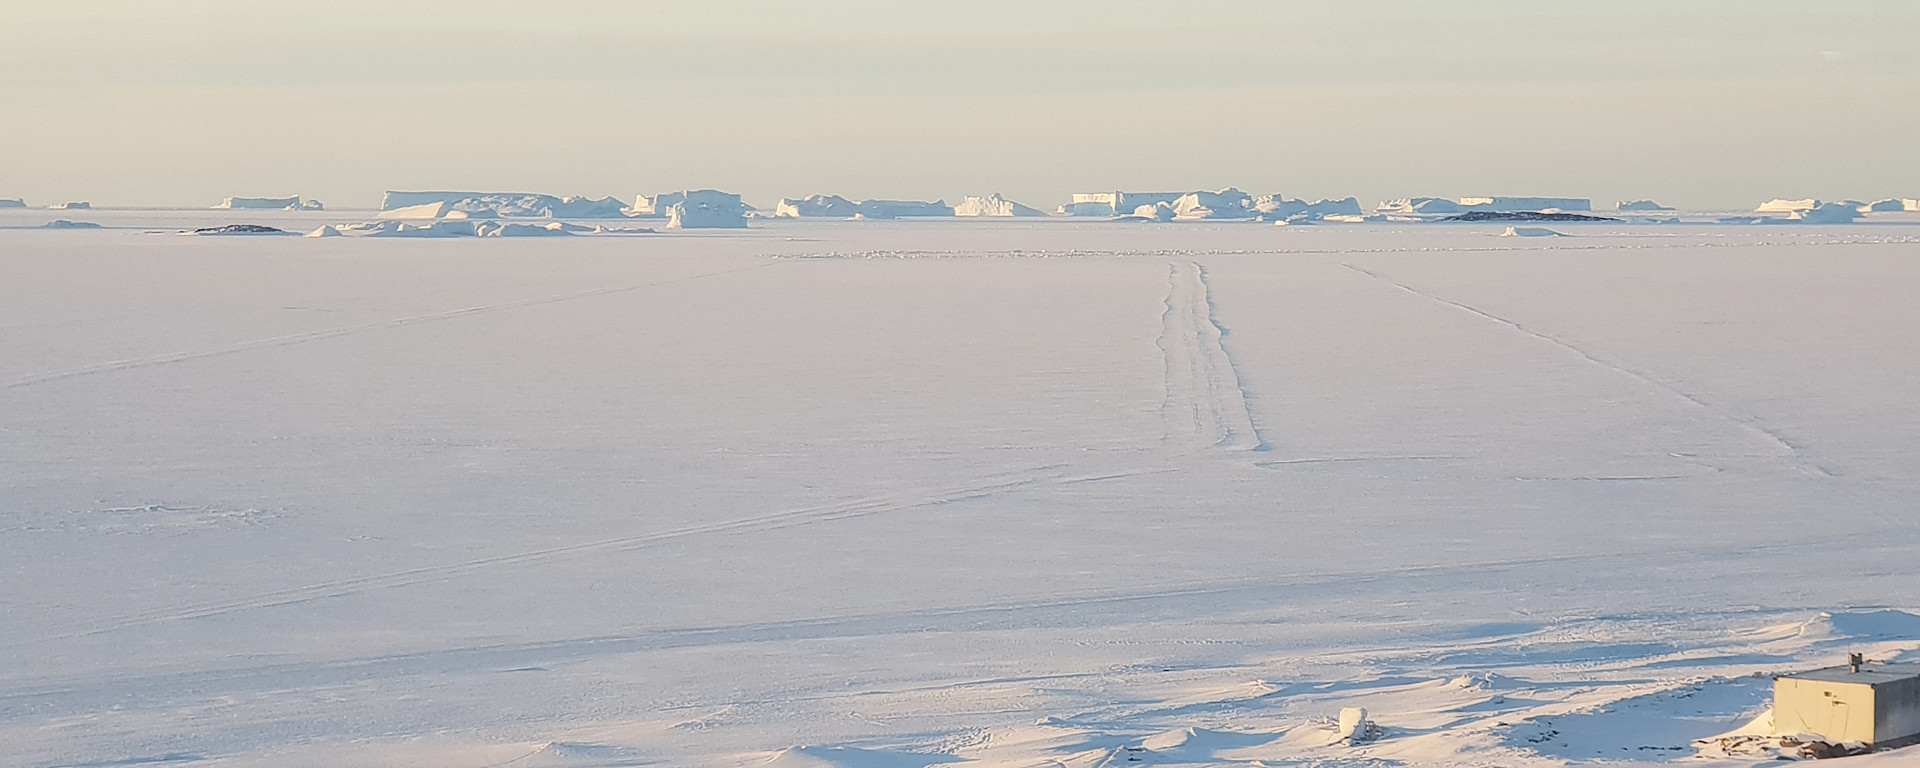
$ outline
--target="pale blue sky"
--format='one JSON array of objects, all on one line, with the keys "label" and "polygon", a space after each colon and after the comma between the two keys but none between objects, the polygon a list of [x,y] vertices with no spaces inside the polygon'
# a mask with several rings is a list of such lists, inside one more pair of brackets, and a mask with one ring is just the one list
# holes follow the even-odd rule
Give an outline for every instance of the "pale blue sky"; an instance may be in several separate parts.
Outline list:
[{"label": "pale blue sky", "polygon": [[309,195],[338,207],[375,204],[384,188],[473,188],[606,195],[711,186],[742,192],[755,202],[808,194],[946,199],[996,191],[1048,209],[1072,190],[1236,187],[1295,196],[1533,194],[1655,198],[1699,206],[1747,207],[1771,196],[1920,196],[1920,4],[1910,0],[1509,2],[1080,1],[931,3],[822,0],[811,2],[283,2],[208,0],[0,2],[0,195],[38,203],[87,198],[104,205],[209,205],[228,195]]}]

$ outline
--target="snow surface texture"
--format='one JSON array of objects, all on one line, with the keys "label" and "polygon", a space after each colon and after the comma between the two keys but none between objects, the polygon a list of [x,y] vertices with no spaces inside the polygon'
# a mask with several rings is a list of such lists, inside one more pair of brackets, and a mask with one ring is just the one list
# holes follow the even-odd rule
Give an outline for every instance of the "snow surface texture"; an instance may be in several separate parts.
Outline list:
[{"label": "snow surface texture", "polygon": [[[7,766],[831,766],[842,768],[1179,765],[1360,766],[1755,765],[1757,757],[1691,760],[1693,742],[1764,715],[1770,674],[1838,663],[1847,651],[1913,661],[1920,639],[1914,464],[1919,447],[1920,230],[1893,225],[1730,227],[1583,225],[1577,238],[1499,238],[1504,226],[1136,226],[1060,221],[865,223],[765,220],[753,229],[653,237],[513,241],[150,237],[221,221],[102,210],[103,231],[0,229],[0,648],[0,741]],[[1363,739],[1338,738],[1346,709],[1365,709]],[[1846,765],[1910,765],[1897,751]]]}]

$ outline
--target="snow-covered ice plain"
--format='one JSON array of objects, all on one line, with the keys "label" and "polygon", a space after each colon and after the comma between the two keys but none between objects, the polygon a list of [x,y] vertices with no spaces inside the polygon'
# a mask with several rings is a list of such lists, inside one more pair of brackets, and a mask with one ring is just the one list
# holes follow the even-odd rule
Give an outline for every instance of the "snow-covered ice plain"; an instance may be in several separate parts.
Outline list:
[{"label": "snow-covered ice plain", "polygon": [[[1691,743],[1764,714],[1772,674],[1837,663],[1850,650],[1878,659],[1920,659],[1920,525],[1920,226],[1564,226],[1567,238],[1500,238],[1504,224],[1321,227],[1044,221],[836,222],[761,219],[745,231],[526,241],[178,237],[146,233],[246,221],[308,231],[342,214],[88,211],[104,230],[0,229],[0,765],[17,766],[814,766],[912,768],[925,766],[1757,764],[1763,757],[1699,758]],[[1334,742],[1343,707],[1364,707],[1380,732],[1370,743]],[[49,211],[0,216],[0,226],[38,226]],[[1848,763],[1895,766],[1914,756],[1891,751]]]}]

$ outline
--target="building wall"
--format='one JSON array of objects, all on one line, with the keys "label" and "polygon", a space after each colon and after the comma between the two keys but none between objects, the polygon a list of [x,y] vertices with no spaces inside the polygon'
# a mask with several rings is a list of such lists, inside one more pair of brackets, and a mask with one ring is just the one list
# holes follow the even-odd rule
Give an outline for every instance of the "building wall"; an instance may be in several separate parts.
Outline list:
[{"label": "building wall", "polygon": [[1875,719],[1875,743],[1882,743],[1908,740],[1920,735],[1920,678],[1909,678],[1876,686]]},{"label": "building wall", "polygon": [[1809,733],[1817,734],[1832,743],[1855,741],[1871,743],[1875,740],[1875,692],[1872,686],[1856,683],[1843,683],[1779,678],[1775,680],[1774,711],[1775,731],[1780,734]]}]

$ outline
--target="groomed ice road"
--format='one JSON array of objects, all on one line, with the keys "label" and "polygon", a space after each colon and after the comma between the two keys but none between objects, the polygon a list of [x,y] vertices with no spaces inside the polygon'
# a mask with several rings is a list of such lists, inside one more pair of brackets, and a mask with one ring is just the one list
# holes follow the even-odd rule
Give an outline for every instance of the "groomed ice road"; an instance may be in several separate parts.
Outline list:
[{"label": "groomed ice road", "polygon": [[[1563,239],[1498,238],[1502,226],[1164,226],[1063,222],[759,222],[744,232],[516,241],[187,237],[147,232],[228,222],[100,211],[101,231],[0,230],[0,765],[17,766],[580,768],[603,766],[1321,766],[1757,765],[1763,757],[1700,757],[1692,743],[1763,715],[1773,674],[1835,664],[1855,650],[1876,660],[1920,657],[1920,312],[1920,226],[1577,226]],[[1341,708],[1366,707],[1380,734],[1360,745],[1334,740]],[[1847,763],[1894,766],[1915,756],[1891,751]]]}]

